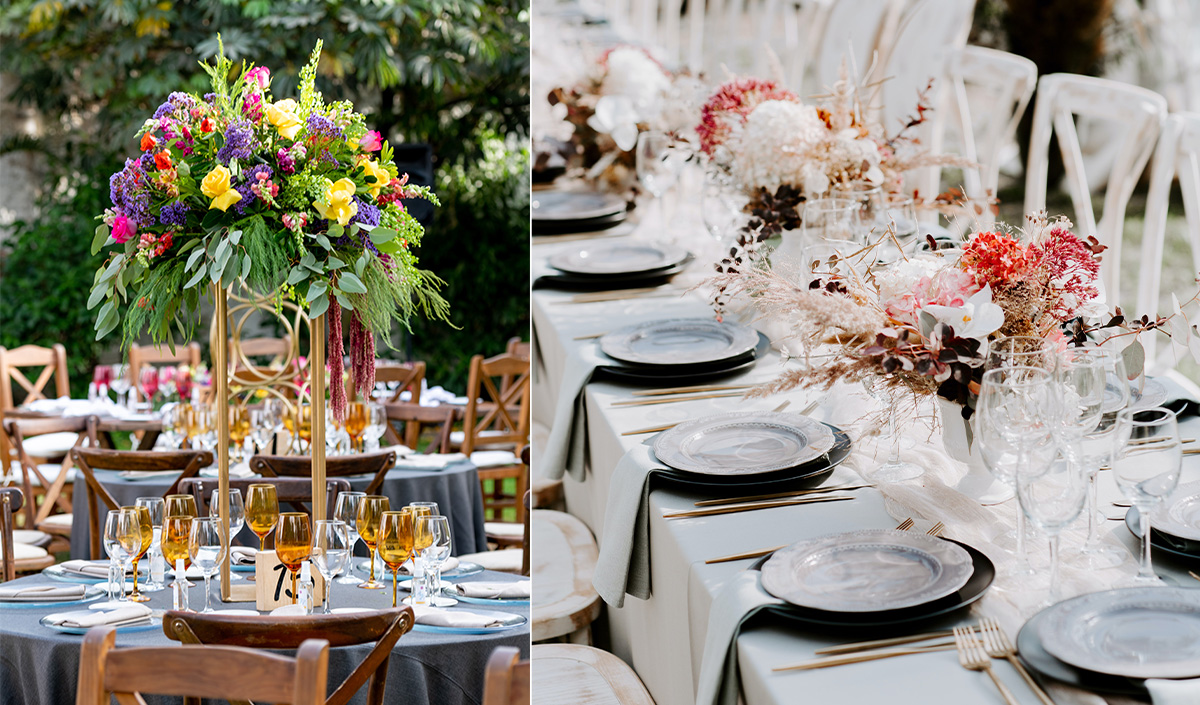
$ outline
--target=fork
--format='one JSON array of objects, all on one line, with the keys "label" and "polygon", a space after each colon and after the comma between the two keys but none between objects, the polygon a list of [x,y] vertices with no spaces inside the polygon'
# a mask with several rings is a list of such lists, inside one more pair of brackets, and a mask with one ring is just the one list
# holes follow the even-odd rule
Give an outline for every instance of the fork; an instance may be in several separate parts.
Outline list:
[{"label": "fork", "polygon": [[941,537],[942,532],[945,528],[944,522],[939,521],[926,532],[927,535],[935,537]]},{"label": "fork", "polygon": [[974,671],[984,670],[995,684],[1007,705],[1019,705],[1005,684],[1000,680],[991,667],[991,662],[990,658],[976,639],[969,627],[954,627],[953,631],[960,664],[966,669]]},{"label": "fork", "polygon": [[901,531],[907,531],[913,527],[914,523],[910,516],[900,523],[896,528],[896,530]]},{"label": "fork", "polygon": [[993,658],[1004,658],[1011,663],[1043,705],[1056,705],[1049,696],[1034,680],[1016,657],[1017,651],[997,621],[992,618],[981,618],[979,630],[982,637],[984,649]]}]

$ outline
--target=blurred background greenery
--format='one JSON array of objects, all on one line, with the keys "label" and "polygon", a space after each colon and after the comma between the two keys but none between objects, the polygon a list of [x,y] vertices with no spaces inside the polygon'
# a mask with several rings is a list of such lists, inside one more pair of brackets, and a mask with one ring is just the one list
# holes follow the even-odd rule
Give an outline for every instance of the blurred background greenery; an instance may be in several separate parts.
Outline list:
[{"label": "blurred background greenery", "polygon": [[501,353],[509,337],[528,337],[528,120],[529,26],[526,0],[427,0],[360,2],[276,0],[198,0],[191,2],[140,0],[13,0],[0,6],[0,99],[9,109],[0,120],[0,156],[20,156],[29,203],[5,204],[11,222],[0,225],[0,346],[63,343],[69,352],[74,396],[82,396],[97,360],[117,361],[116,336],[96,343],[85,301],[99,258],[88,253],[96,216],[109,205],[108,178],[136,148],[135,130],[173,90],[205,93],[208,79],[195,62],[214,56],[219,32],[228,57],[270,67],[275,96],[292,95],[297,74],[318,37],[325,41],[318,86],[329,100],[350,100],[391,143],[426,143],[432,146],[435,188],[444,206],[436,210],[420,251],[422,265],[445,279],[455,328],[414,320],[411,334],[395,329],[392,350],[379,346],[381,356],[426,360],[430,383],[462,392],[471,355]]}]

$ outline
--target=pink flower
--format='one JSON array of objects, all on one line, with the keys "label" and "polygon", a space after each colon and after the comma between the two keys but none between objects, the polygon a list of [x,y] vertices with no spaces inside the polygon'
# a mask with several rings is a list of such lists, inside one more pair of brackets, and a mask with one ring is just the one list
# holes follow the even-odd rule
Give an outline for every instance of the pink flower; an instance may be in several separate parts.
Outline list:
[{"label": "pink flower", "polygon": [[112,230],[111,234],[115,242],[120,243],[125,243],[136,235],[136,223],[127,217],[122,215],[114,218],[111,226]]},{"label": "pink flower", "polygon": [[377,131],[368,131],[359,141],[359,143],[362,148],[368,152],[380,150],[382,146],[381,134]]},{"label": "pink flower", "polygon": [[266,67],[261,66],[251,69],[247,74],[247,81],[257,84],[260,89],[264,90],[268,88],[270,81],[270,70]]}]

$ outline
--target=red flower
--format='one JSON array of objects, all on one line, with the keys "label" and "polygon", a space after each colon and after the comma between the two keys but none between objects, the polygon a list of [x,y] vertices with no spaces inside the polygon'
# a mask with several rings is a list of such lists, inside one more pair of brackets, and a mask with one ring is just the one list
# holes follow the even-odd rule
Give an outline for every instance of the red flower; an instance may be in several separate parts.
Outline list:
[{"label": "red flower", "polygon": [[147,132],[141,139],[140,146],[143,151],[150,151],[156,146],[157,142],[156,138],[151,133]]},{"label": "red flower", "polygon": [[750,78],[734,80],[723,85],[713,94],[702,108],[700,124],[696,128],[702,151],[711,155],[713,149],[723,143],[732,130],[732,125],[744,122],[748,116],[760,103],[771,100],[780,100],[800,102],[799,98],[791,91],[779,87],[775,82]]},{"label": "red flower", "polygon": [[201,122],[200,126],[201,132],[206,133],[212,132],[215,127],[213,122],[211,118],[205,117]]},{"label": "red flower", "polygon": [[169,151],[164,150],[155,154],[155,166],[161,171],[165,171],[172,168],[172,164]]},{"label": "red flower", "polygon": [[1038,265],[1039,256],[1019,241],[1001,232],[985,232],[977,234],[963,246],[963,251],[960,262],[965,272],[972,275],[977,286],[989,285],[996,288],[1028,274]]}]

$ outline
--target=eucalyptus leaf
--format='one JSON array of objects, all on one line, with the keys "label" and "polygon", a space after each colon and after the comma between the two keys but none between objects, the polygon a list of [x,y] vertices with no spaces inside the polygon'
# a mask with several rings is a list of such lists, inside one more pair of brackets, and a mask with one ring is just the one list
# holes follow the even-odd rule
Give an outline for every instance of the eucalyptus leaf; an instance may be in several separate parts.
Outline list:
[{"label": "eucalyptus leaf", "polygon": [[118,253],[101,275],[101,281],[106,281],[115,275],[125,259],[124,253]]},{"label": "eucalyptus leaf", "polygon": [[395,229],[377,227],[372,230],[370,234],[370,237],[373,244],[378,245],[385,243],[394,239],[399,234]]},{"label": "eucalyptus leaf", "polygon": [[234,230],[230,232],[229,241],[234,245],[239,245],[243,232],[242,230]]},{"label": "eucalyptus leaf", "polygon": [[310,300],[322,295],[328,290],[328,286],[326,282],[318,280],[312,282],[309,287],[306,297]]},{"label": "eucalyptus leaf", "polygon": [[333,270],[341,268],[346,266],[345,262],[335,256],[331,255],[326,261],[326,265],[328,269]]},{"label": "eucalyptus leaf", "polygon": [[221,279],[221,288],[226,289],[237,279],[238,273],[238,268],[236,264],[233,266],[228,266],[223,269],[223,273]]},{"label": "eucalyptus leaf", "polygon": [[241,276],[242,279],[246,279],[250,272],[252,264],[251,256],[248,253],[243,255],[242,261]]},{"label": "eucalyptus leaf", "polygon": [[339,275],[338,284],[339,288],[348,293],[363,294],[367,294],[367,289],[361,280],[355,274],[348,272],[344,272]]},{"label": "eucalyptus leaf", "polygon": [[295,266],[290,272],[286,280],[287,284],[293,286],[309,277],[309,272],[299,266]]},{"label": "eucalyptus leaf", "polygon": [[191,271],[199,259],[204,256],[205,252],[201,249],[196,249],[189,257],[185,266],[185,271]]},{"label": "eucalyptus leaf", "polygon": [[355,269],[357,276],[361,278],[364,274],[365,268],[368,261],[368,255],[364,252],[362,256],[355,262]]},{"label": "eucalyptus leaf", "polygon": [[231,250],[231,248],[229,240],[221,240],[216,250],[214,258],[218,266],[223,267],[228,260]]},{"label": "eucalyptus leaf", "polygon": [[221,243],[223,241],[218,237],[212,237],[209,241],[206,250],[210,258],[214,256],[217,248]]},{"label": "eucalyptus leaf", "polygon": [[330,225],[327,229],[327,234],[329,238],[338,238],[343,236],[345,232],[343,226],[335,223]]},{"label": "eucalyptus leaf", "polygon": [[1139,341],[1135,339],[1131,344],[1122,350],[1122,355],[1126,369],[1126,373],[1129,379],[1133,380],[1141,376],[1143,372],[1145,363],[1145,352],[1143,347]]},{"label": "eucalyptus leaf", "polygon": [[108,240],[110,232],[108,224],[102,224],[98,225],[95,231],[95,235],[91,245],[91,254],[96,255]]},{"label": "eucalyptus leaf", "polygon": [[190,289],[203,279],[206,275],[208,270],[208,263],[204,261],[194,275],[184,284],[184,289]]},{"label": "eucalyptus leaf", "polygon": [[226,266],[219,261],[215,261],[209,272],[210,279],[214,284],[219,282],[224,274],[225,267]]},{"label": "eucalyptus leaf", "polygon": [[110,289],[106,286],[97,286],[93,288],[87,303],[87,309],[90,310],[96,307],[100,301],[104,300]]},{"label": "eucalyptus leaf", "polygon": [[320,245],[327,250],[332,250],[333,246],[329,238],[322,234],[319,233],[315,235],[315,238]]},{"label": "eucalyptus leaf", "polygon": [[336,298],[343,308],[351,311],[355,311],[353,304],[348,297],[341,292],[336,292],[335,295]]},{"label": "eucalyptus leaf", "polygon": [[97,333],[97,341],[113,329],[119,320],[119,316],[114,301],[110,299],[98,312],[96,325]]},{"label": "eucalyptus leaf", "polygon": [[329,297],[322,295],[311,300],[310,301],[310,309],[309,314],[310,318],[315,318],[325,313],[329,306]]}]

